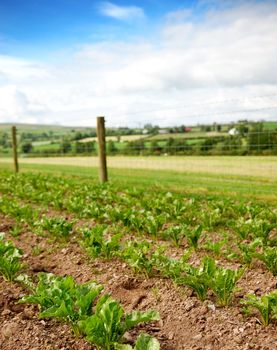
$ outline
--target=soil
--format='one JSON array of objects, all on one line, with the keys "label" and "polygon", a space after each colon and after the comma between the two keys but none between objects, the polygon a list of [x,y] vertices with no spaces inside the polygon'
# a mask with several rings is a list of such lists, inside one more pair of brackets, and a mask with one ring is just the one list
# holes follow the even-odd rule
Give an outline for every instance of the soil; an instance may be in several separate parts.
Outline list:
[{"label": "soil", "polygon": [[[139,333],[143,331],[155,336],[160,342],[162,350],[246,350],[250,349],[259,350],[270,350],[277,349],[277,338],[276,325],[261,326],[254,316],[247,317],[242,314],[239,302],[244,295],[250,292],[255,292],[258,296],[276,289],[277,279],[261,265],[256,266],[252,269],[247,271],[239,283],[240,290],[237,294],[232,305],[227,308],[217,308],[212,299],[201,303],[189,289],[174,286],[170,280],[156,277],[146,279],[133,273],[126,264],[118,259],[105,260],[101,259],[91,259],[79,245],[77,237],[72,237],[68,243],[62,243],[51,241],[46,237],[41,237],[34,234],[26,227],[18,237],[11,237],[8,232],[13,225],[13,220],[0,215],[0,232],[6,232],[9,239],[13,240],[16,246],[23,249],[27,273],[33,275],[41,271],[50,272],[60,275],[71,275],[80,283],[94,280],[100,283],[105,287],[104,291],[109,293],[123,304],[126,310],[145,310],[154,309],[160,312],[161,321],[139,326],[126,335],[129,342],[133,343]],[[69,326],[59,323],[52,319],[38,319],[38,307],[16,303],[27,291],[21,286],[14,283],[7,283],[0,276],[0,350],[23,350],[68,349],[79,350],[96,349],[83,339],[79,339],[73,336]],[[179,255],[180,249],[171,249],[171,254]],[[196,255],[191,262],[198,264]]]}]

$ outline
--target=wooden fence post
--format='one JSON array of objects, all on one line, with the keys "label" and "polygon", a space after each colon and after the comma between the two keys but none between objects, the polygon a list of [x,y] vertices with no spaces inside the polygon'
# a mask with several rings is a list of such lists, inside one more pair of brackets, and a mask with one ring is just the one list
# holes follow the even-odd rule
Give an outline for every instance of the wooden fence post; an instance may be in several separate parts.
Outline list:
[{"label": "wooden fence post", "polygon": [[19,169],[18,163],[17,146],[16,129],[16,128],[14,125],[12,128],[12,141],[13,153],[14,165],[14,169],[15,173],[18,173]]},{"label": "wooden fence post", "polygon": [[100,116],[101,117],[97,117],[97,128],[98,144],[99,164],[99,170],[100,182],[103,183],[108,181],[107,167],[106,156],[106,152],[105,131],[105,118]]}]

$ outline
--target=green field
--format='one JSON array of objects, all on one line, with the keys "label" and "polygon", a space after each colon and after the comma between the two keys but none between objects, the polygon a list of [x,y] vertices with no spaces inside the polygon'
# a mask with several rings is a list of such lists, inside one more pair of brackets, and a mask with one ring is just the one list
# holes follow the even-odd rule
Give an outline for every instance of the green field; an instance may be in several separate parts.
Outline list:
[{"label": "green field", "polygon": [[[115,183],[137,186],[153,186],[164,189],[194,193],[219,195],[221,194],[238,195],[270,201],[277,202],[277,157],[188,157],[182,158],[174,157],[170,158],[152,157],[109,157],[108,159],[110,180]],[[44,172],[83,176],[87,177],[98,178],[98,157],[65,157],[63,158],[35,158],[20,159],[20,169],[23,171],[40,171]],[[0,158],[0,168],[5,169],[12,169],[11,159]]]},{"label": "green field", "polygon": [[[247,339],[255,339],[256,349],[262,349],[266,338],[268,344],[276,343],[277,268],[276,209],[277,182],[273,177],[223,174],[220,167],[217,173],[208,172],[201,158],[203,173],[147,169],[110,169],[110,183],[99,184],[96,167],[49,164],[22,163],[20,174],[13,175],[10,163],[0,162],[0,295],[5,302],[0,307],[2,325],[9,325],[12,318],[19,319],[17,305],[24,316],[24,327],[18,327],[15,340],[19,350],[26,345],[26,334],[35,338],[39,345],[31,349],[48,349],[44,329],[51,334],[51,349],[61,348],[60,344],[70,344],[74,350],[82,341],[80,349],[131,350],[206,349],[207,340],[213,332],[217,335],[225,328],[221,342],[228,345],[223,349],[239,349],[234,333],[247,328]],[[274,163],[274,158],[253,158],[253,163]],[[141,345],[132,347],[123,336],[130,330],[132,342]],[[3,340],[9,345],[4,349],[12,349],[13,334]],[[229,158],[233,163],[245,169],[245,162]],[[206,338],[198,338],[208,317],[205,327]]]}]

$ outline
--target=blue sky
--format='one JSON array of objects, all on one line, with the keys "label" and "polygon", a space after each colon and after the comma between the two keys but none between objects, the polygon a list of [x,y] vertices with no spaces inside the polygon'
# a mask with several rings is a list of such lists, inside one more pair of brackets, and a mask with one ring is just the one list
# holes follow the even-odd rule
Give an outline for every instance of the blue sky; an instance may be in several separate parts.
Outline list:
[{"label": "blue sky", "polygon": [[[1,49],[2,53],[28,57],[35,55],[37,57],[48,51],[55,50],[66,47],[70,45],[79,45],[83,43],[96,41],[127,38],[133,35],[143,35],[150,32],[161,19],[169,12],[184,8],[194,8],[198,3],[194,1],[168,1],[154,0],[134,2],[126,1],[118,1],[115,3],[102,1],[83,0],[1,0],[0,7],[0,32],[2,39]],[[108,15],[104,13],[112,10],[112,4],[116,8],[115,6],[133,9],[133,13],[127,14],[125,18],[116,17],[116,13]]]},{"label": "blue sky", "polygon": [[[87,125],[97,115],[106,115],[109,125],[139,125],[149,122],[166,125],[229,121],[241,118],[275,120],[277,110],[277,0],[224,0],[168,1],[162,0],[132,1],[54,0],[0,0],[0,121],[16,121],[78,125]],[[249,116],[248,109],[255,110]]]}]

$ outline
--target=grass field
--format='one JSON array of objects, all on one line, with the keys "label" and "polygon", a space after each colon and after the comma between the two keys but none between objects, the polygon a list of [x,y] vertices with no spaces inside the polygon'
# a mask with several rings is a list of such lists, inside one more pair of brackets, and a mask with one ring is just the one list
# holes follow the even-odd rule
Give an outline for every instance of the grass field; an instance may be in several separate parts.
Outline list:
[{"label": "grass field", "polygon": [[[176,157],[112,157],[108,158],[109,172],[110,181],[117,183],[135,186],[154,186],[169,190],[184,191],[192,193],[209,194],[219,194],[241,195],[247,197],[251,197],[268,201],[277,202],[277,157],[184,157],[180,158]],[[32,158],[20,159],[20,168],[23,172],[29,170],[72,175],[78,175],[96,178],[98,177],[98,159],[95,157],[70,157],[66,158]],[[5,169],[12,169],[11,159],[0,159],[0,168]]]},{"label": "grass field", "polygon": [[203,132],[199,131],[199,132],[178,133],[173,133],[159,134],[149,137],[149,140],[167,140],[170,138],[179,139],[183,139],[202,138],[206,138],[220,136],[225,136],[229,134],[225,132],[218,132],[214,131],[208,132]]},{"label": "grass field", "polygon": [[[120,136],[120,142],[129,141],[135,141],[146,138],[148,136],[147,135],[142,135],[144,134],[140,135],[126,135]],[[85,138],[78,141],[82,143],[87,142],[91,142],[93,141],[98,142],[98,141],[97,137],[88,137],[90,138]],[[106,139],[106,141],[112,141],[117,142],[118,140],[118,136],[107,136]]]}]

